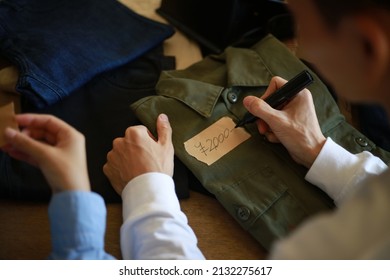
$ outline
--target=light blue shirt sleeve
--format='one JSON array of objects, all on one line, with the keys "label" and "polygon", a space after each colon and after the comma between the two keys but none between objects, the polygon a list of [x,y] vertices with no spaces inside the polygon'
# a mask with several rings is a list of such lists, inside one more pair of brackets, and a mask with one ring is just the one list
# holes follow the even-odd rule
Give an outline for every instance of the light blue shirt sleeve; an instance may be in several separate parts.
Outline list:
[{"label": "light blue shirt sleeve", "polygon": [[49,217],[51,230],[52,246],[52,251],[48,259],[90,259],[94,260],[101,259],[113,259],[115,258],[104,251],[104,238],[106,226],[106,208],[103,198],[99,195],[93,192],[71,191],[67,192],[63,192],[53,195],[49,207]]}]

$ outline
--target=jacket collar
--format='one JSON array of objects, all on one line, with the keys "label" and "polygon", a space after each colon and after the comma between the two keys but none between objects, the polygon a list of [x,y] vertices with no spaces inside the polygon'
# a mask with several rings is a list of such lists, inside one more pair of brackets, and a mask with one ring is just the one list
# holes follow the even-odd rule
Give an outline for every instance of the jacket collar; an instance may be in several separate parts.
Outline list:
[{"label": "jacket collar", "polygon": [[158,95],[174,98],[184,103],[200,114],[205,117],[210,117],[217,102],[222,92],[225,88],[236,87],[252,87],[267,86],[272,76],[259,54],[255,50],[240,48],[228,47],[223,54],[210,56],[200,62],[195,64],[184,70],[166,71],[162,72],[158,83],[156,87]]}]

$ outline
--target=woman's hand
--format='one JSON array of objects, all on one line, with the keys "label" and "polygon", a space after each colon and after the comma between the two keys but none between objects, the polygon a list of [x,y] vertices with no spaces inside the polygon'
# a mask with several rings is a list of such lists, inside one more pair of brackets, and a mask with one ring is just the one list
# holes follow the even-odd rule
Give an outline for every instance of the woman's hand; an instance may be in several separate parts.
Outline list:
[{"label": "woman's hand", "polygon": [[21,128],[21,132],[11,128],[7,128],[5,132],[5,137],[8,143],[2,149],[16,159],[24,161],[40,168],[54,193],[69,190],[79,190],[90,191],[90,185],[87,168],[84,136],[72,127],[63,121],[53,116],[48,115],[28,114],[16,115],[16,121]]}]

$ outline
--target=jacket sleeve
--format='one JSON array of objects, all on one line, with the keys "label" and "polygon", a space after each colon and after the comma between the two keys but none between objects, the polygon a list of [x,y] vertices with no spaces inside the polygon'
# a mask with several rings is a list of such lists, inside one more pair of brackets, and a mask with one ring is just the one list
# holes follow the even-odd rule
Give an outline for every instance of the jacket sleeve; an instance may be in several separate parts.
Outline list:
[{"label": "jacket sleeve", "polygon": [[205,259],[197,245],[197,239],[194,233],[188,224],[185,214],[181,211],[179,202],[176,196],[174,188],[174,183],[171,177],[160,173],[148,173],[139,176],[130,181],[122,193],[123,205],[123,216],[124,222],[121,228],[121,243],[122,255],[124,259]]}]

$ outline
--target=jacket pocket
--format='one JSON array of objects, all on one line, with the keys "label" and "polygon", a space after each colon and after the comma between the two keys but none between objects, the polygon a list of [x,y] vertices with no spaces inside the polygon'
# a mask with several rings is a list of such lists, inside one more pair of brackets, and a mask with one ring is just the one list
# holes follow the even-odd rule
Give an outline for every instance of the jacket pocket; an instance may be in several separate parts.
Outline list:
[{"label": "jacket pocket", "polygon": [[267,249],[269,249],[274,241],[285,236],[299,224],[313,213],[308,212],[304,205],[290,191],[289,187],[285,182],[285,178],[282,179],[276,174],[265,164],[258,173],[253,173],[231,185],[221,186],[215,194],[217,199],[245,230],[249,231],[251,235]]}]

